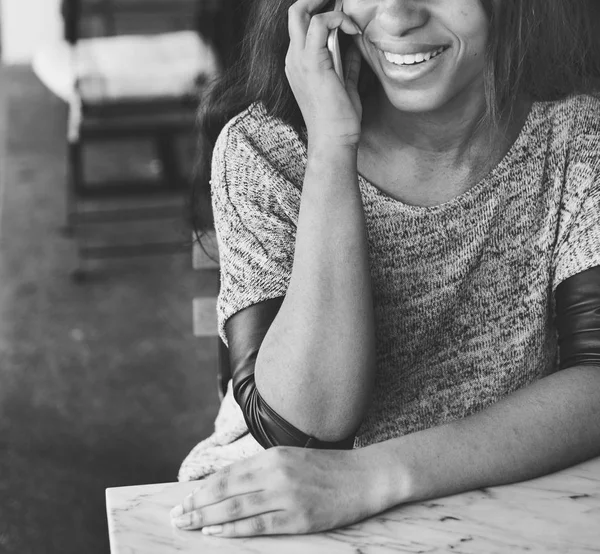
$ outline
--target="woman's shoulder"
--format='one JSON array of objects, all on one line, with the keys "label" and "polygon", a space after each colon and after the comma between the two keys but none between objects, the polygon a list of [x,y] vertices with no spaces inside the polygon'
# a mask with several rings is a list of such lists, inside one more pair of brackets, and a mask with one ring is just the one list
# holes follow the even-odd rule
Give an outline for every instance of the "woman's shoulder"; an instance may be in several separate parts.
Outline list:
[{"label": "woman's shoulder", "polygon": [[253,103],[246,109],[229,120],[220,133],[215,146],[215,150],[224,150],[224,154],[239,157],[243,150],[245,155],[264,160],[272,164],[279,165],[279,163],[289,164],[302,157],[305,147],[299,135],[293,127],[280,119],[269,114],[262,103]]},{"label": "woman's shoulder", "polygon": [[306,146],[292,126],[269,114],[262,104],[255,103],[231,119],[223,128],[216,142],[213,153],[211,189],[215,196],[226,189],[228,199],[236,198],[270,204],[273,200],[282,205],[296,204],[301,190],[306,161]]},{"label": "woman's shoulder", "polygon": [[555,135],[561,135],[568,140],[573,140],[582,135],[593,135],[600,136],[600,92],[596,95],[588,94],[572,95],[562,99],[554,101],[537,103],[534,117],[552,127]]},{"label": "woman's shoulder", "polygon": [[[535,102],[530,112],[526,142],[529,153],[537,152],[548,161],[547,167],[556,172],[557,176],[566,175],[568,168],[583,164],[596,173],[600,170],[600,95],[579,94],[553,101]],[[533,160],[534,156],[527,159]]]}]

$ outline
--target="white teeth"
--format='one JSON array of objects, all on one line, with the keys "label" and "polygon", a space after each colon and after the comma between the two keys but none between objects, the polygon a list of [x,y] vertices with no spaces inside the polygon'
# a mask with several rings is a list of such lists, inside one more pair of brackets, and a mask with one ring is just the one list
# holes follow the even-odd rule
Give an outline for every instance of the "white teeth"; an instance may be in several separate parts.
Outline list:
[{"label": "white teeth", "polygon": [[416,63],[420,63],[432,59],[444,51],[444,47],[440,47],[440,48],[434,51],[423,53],[411,54],[407,55],[393,54],[388,52],[384,52],[385,58],[390,62],[397,65],[412,65]]}]

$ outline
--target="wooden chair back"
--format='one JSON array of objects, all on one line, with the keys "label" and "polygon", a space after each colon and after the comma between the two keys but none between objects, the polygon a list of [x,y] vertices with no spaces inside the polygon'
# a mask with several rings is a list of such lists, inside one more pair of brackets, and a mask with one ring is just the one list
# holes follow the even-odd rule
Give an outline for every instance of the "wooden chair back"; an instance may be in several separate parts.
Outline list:
[{"label": "wooden chair back", "polygon": [[131,34],[153,34],[183,30],[199,30],[201,19],[213,17],[219,9],[218,0],[62,0],[62,13],[65,24],[65,37],[71,44],[82,38]]}]

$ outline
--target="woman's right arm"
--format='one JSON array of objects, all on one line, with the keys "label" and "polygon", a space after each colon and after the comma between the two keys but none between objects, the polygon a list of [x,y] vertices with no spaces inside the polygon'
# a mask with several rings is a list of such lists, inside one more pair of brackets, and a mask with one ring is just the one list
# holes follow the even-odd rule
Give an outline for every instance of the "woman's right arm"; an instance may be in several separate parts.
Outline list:
[{"label": "woman's right arm", "polygon": [[308,159],[299,214],[293,268],[286,296],[259,350],[255,368],[256,387],[267,404],[284,419],[306,434],[324,441],[339,441],[354,433],[362,421],[369,399],[374,376],[374,322],[367,238],[357,172],[357,146],[360,133],[360,106],[357,102],[356,84],[361,56],[356,50],[346,61],[349,68],[348,93],[334,71],[326,46],[328,30],[340,25],[345,32],[356,34],[355,25],[342,13],[330,13],[309,17],[326,3],[322,0],[298,0],[290,10],[290,32],[291,44],[287,59],[288,78],[304,117],[308,132]]}]

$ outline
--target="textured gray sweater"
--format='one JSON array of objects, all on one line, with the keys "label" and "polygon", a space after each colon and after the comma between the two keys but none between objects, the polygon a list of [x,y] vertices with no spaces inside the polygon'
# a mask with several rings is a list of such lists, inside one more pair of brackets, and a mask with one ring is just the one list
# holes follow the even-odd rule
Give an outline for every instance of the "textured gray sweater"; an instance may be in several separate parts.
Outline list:
[{"label": "textured gray sweater", "polygon": [[[376,383],[371,403],[354,445],[362,446],[420,430],[472,414],[557,369],[558,352],[553,313],[553,291],[562,280],[600,263],[600,101],[590,96],[578,96],[559,102],[534,104],[518,138],[500,163],[480,182],[465,193],[441,205],[429,207],[410,206],[388,196],[364,179],[359,177],[367,228],[376,320]],[[212,196],[221,263],[221,286],[218,302],[219,334],[227,342],[223,325],[230,316],[253,303],[284,295],[290,279],[303,178],[307,159],[306,148],[293,129],[267,114],[262,105],[254,105],[227,124],[217,142],[213,157]]]}]

